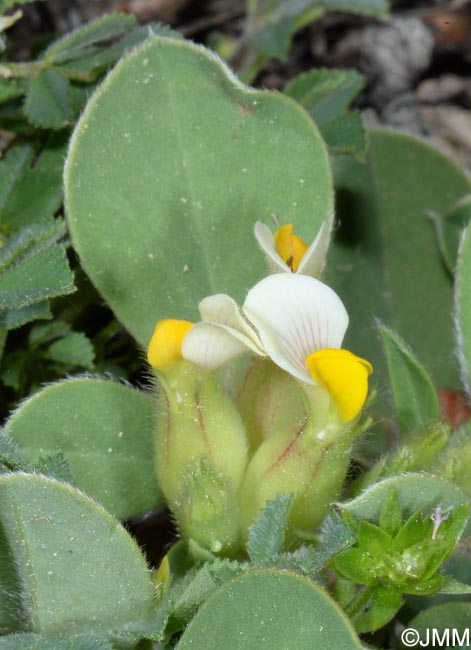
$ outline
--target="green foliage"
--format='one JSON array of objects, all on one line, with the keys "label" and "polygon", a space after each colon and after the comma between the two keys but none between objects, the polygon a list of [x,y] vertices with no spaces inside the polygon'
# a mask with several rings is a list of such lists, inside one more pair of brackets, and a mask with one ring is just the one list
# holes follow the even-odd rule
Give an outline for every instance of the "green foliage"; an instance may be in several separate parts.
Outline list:
[{"label": "green foliage", "polygon": [[[337,209],[340,225],[330,252],[325,276],[342,298],[350,315],[350,325],[343,345],[373,363],[375,373],[373,379],[381,390],[386,383],[387,377],[378,341],[370,329],[373,316],[379,318],[406,339],[414,352],[428,368],[435,385],[454,387],[458,386],[454,349],[452,309],[453,305],[453,292],[449,277],[436,250],[434,227],[427,215],[430,210],[442,212],[471,189],[470,181],[456,165],[425,143],[407,135],[379,130],[370,132],[367,165],[362,165],[350,158],[340,157],[333,159],[337,194]],[[376,400],[377,408],[384,406],[383,400]]]},{"label": "green foliage", "polygon": [[[44,305],[45,301],[60,295],[68,294],[74,291],[73,276],[69,268],[64,245],[60,245],[65,235],[64,222],[58,221],[40,223],[24,229],[11,236],[0,250],[0,312],[4,327],[15,327],[25,322],[23,309],[39,304]],[[33,312],[33,317],[37,317],[37,312]]]},{"label": "green foliage", "polygon": [[[60,382],[46,387],[23,404],[6,423],[5,433],[18,443],[21,452],[28,462],[35,463],[43,456],[63,453],[69,464],[76,486],[95,498],[117,517],[122,518],[142,513],[162,504],[154,473],[153,444],[153,405],[151,397],[128,387],[104,379],[78,378]],[[36,434],[41,430],[41,438]]]},{"label": "green foliage", "polygon": [[[206,563],[198,569],[194,569],[187,572],[184,578],[177,583],[170,593],[164,605],[166,612],[166,633],[172,635],[180,631],[184,630],[200,606],[225,582],[247,570],[249,566],[227,560],[217,560]],[[164,636],[164,630],[161,635]]]},{"label": "green foliage", "polygon": [[28,466],[20,451],[19,446],[0,429],[0,471],[13,471],[24,470],[28,468]]},{"label": "green foliage", "polygon": [[328,644],[339,650],[353,650],[362,647],[348,621],[333,600],[315,584],[290,572],[273,569],[264,569],[250,572],[227,582],[204,603],[185,631],[176,647],[180,650],[191,648],[204,648],[208,650],[227,648],[234,650],[258,650],[262,647],[269,647],[273,650],[283,650],[294,647],[302,650]]},{"label": "green foliage", "polygon": [[45,638],[33,633],[24,633],[8,635],[4,637],[0,637],[0,650],[113,650],[111,642],[106,639],[89,636],[78,636],[71,639],[50,637]]},{"label": "green foliage", "polygon": [[471,301],[470,297],[471,293],[471,221],[465,230],[462,238],[458,260],[455,289],[455,293],[456,321],[458,333],[459,355],[461,367],[463,383],[469,389],[471,381]]},{"label": "green foliage", "polygon": [[16,5],[25,4],[31,3],[34,0],[0,0],[0,14],[2,14],[12,7]]},{"label": "green foliage", "polygon": [[317,568],[323,567],[331,557],[348,548],[354,543],[356,538],[346,520],[338,512],[334,511],[333,513],[328,515],[322,524],[319,539],[316,548],[317,553],[316,564]]},{"label": "green foliage", "polygon": [[443,261],[451,275],[455,274],[460,239],[464,229],[469,221],[471,213],[471,195],[466,195],[459,200],[448,209],[443,215],[433,212],[429,215],[433,221],[436,231],[437,242]]},{"label": "green foliage", "polygon": [[44,60],[50,64],[56,65],[83,58],[99,50],[103,42],[118,38],[122,36],[130,30],[137,26],[137,21],[135,17],[129,14],[117,13],[109,13],[98,18],[90,24],[86,25],[57,41],[47,48],[43,56]]},{"label": "green foliage", "polygon": [[93,361],[94,355],[93,347],[88,338],[83,333],[77,332],[72,332],[55,341],[48,349],[48,355],[50,359],[63,363],[90,369],[94,367]]},{"label": "green foliage", "polygon": [[67,125],[70,113],[68,96],[69,92],[69,87],[68,80],[61,74],[55,70],[51,69],[42,69],[31,81],[29,85],[25,100],[24,109],[29,122],[40,128],[60,129]]},{"label": "green foliage", "polygon": [[[441,453],[446,447],[448,443],[450,434],[450,426],[441,422],[435,422],[426,427],[420,426],[406,437],[406,441],[391,451],[385,459],[381,475],[382,477],[398,475],[403,472],[409,472],[428,471],[434,466]],[[436,475],[443,476],[440,471]]]},{"label": "green foliage", "polygon": [[397,334],[379,322],[377,326],[384,348],[395,407],[401,432],[407,434],[434,419],[438,419],[439,413],[438,396],[430,378],[425,370],[408,346]]},{"label": "green foliage", "polygon": [[347,113],[348,108],[355,97],[362,89],[364,85],[364,78],[355,70],[340,70],[312,69],[297,76],[286,85],[285,92],[306,108],[318,126],[332,154],[352,154],[361,160],[365,159],[367,147],[367,134],[360,114],[356,112]]},{"label": "green foliage", "polygon": [[379,526],[364,519],[353,521],[348,511],[346,521],[351,524],[357,539],[354,545],[334,556],[329,564],[333,571],[345,579],[365,585],[363,590],[354,594],[350,602],[343,604],[359,632],[366,632],[380,628],[391,619],[402,604],[402,593],[425,594],[434,593],[444,588],[447,593],[468,593],[470,586],[447,585],[444,577],[438,573],[439,566],[454,551],[463,532],[469,515],[469,503],[444,511],[439,504],[432,512],[420,508],[403,521],[397,490],[393,487],[384,500],[380,511]]},{"label": "green foliage", "polygon": [[454,485],[440,478],[427,474],[411,473],[386,479],[370,487],[357,497],[349,501],[342,503],[342,508],[355,517],[379,523],[381,514],[381,509],[391,490],[396,490],[403,516],[410,516],[418,510],[431,512],[438,504],[445,510],[458,507],[469,502],[464,492]]},{"label": "green foliage", "polygon": [[432,471],[437,474],[459,486],[465,493],[471,496],[471,478],[468,470],[471,459],[471,423],[468,421],[452,434],[445,449],[440,456],[431,467]]},{"label": "green foliage", "polygon": [[247,547],[247,551],[252,562],[259,563],[270,561],[283,551],[288,520],[290,510],[294,500],[294,495],[279,494],[275,499],[268,502],[250,527]]},{"label": "green foliage", "polygon": [[284,90],[291,97],[300,103],[306,108],[318,125],[323,125],[343,115],[348,109],[352,101],[365,85],[365,78],[354,69],[318,69],[314,68],[295,77],[287,84]]},{"label": "green foliage", "polygon": [[[458,635],[454,637],[455,640],[467,638],[465,632],[469,630],[470,616],[470,607],[469,602],[451,602],[427,608],[422,611],[408,623],[408,627],[416,629],[422,639],[427,639],[427,630],[432,630],[436,629],[441,638],[450,639],[454,629]],[[449,637],[446,636],[446,630],[449,630]],[[469,647],[460,644],[458,647]]]},{"label": "green foliage", "polygon": [[[195,319],[198,300],[212,293],[227,292],[239,299],[264,272],[264,264],[253,235],[254,222],[276,213],[282,221],[294,222],[302,237],[311,242],[331,206],[330,170],[323,143],[308,117],[294,103],[278,94],[247,89],[239,84],[224,66],[207,51],[189,43],[154,37],[122,61],[93,98],[77,127],[71,145],[65,175],[67,216],[72,240],[90,277],[117,315],[141,344],[147,345],[157,319],[172,316]],[[287,132],[290,138],[289,151],[285,145]],[[130,85],[140,92],[126,92]],[[237,255],[229,255],[232,250],[242,251]]]},{"label": "green foliage", "polygon": [[[71,125],[85,105],[90,91],[90,84],[94,84],[100,75],[116,62],[122,55],[147,39],[150,33],[163,34],[170,37],[178,37],[174,32],[155,23],[141,28],[133,16],[122,13],[113,13],[103,16],[54,42],[45,50],[38,60],[19,63],[4,62],[0,68],[0,103],[25,95],[24,100],[10,103],[9,107],[13,114],[8,115],[10,129],[15,123],[15,129],[24,130],[31,126],[37,129],[63,129]],[[0,114],[0,125],[3,118]]]},{"label": "green foliage", "polygon": [[16,232],[22,228],[35,225],[52,217],[60,208],[62,201],[62,175],[66,144],[63,139],[55,139],[48,142],[38,155],[30,144],[13,145],[0,163],[0,236]]},{"label": "green foliage", "polygon": [[352,155],[362,162],[365,160],[368,146],[368,135],[364,125],[361,115],[358,111],[353,111],[345,114],[332,121],[327,123],[320,128],[321,133],[332,154],[348,154]]},{"label": "green foliage", "polygon": [[301,0],[295,3],[284,0],[248,0],[249,17],[251,22],[250,41],[254,48],[265,56],[282,59],[287,56],[292,36],[298,30],[321,16],[328,11],[349,11],[355,13],[383,16],[388,14],[388,5],[387,0]]},{"label": "green foliage", "polygon": [[[44,301],[23,307],[4,310],[0,311],[0,326],[5,330],[16,329],[29,322],[38,319],[49,319],[53,317],[50,308],[49,301]],[[2,373],[2,380],[5,381],[5,376],[12,376],[11,368],[6,368],[4,373]],[[15,386],[18,382],[14,381],[9,384]],[[18,354],[17,359],[19,360]]]},{"label": "green foliage", "polygon": [[[0,128],[19,134],[4,149],[0,166],[0,400],[4,413],[14,391],[25,396],[45,380],[80,369],[126,373],[135,381],[141,362],[129,337],[102,304],[104,299],[141,346],[145,346],[159,317],[197,318],[196,303],[208,294],[227,291],[239,301],[266,270],[252,233],[255,220],[290,222],[308,244],[333,210],[332,182],[328,152],[333,156],[340,225],[325,277],[346,303],[352,325],[345,346],[374,363],[377,392],[384,395],[388,368],[402,441],[352,485],[357,497],[330,511],[320,530],[287,530],[293,496],[282,493],[264,506],[248,531],[247,552],[231,548],[231,560],[219,560],[201,542],[198,527],[172,549],[152,578],[138,547],[113,517],[130,518],[164,505],[155,474],[154,423],[157,408],[150,395],[102,378],[80,377],[48,385],[19,405],[0,434],[0,636],[0,650],[147,650],[154,648],[247,650],[326,647],[362,649],[355,632],[373,632],[389,622],[410,594],[401,624],[421,602],[424,611],[407,623],[421,629],[466,626],[465,610],[436,599],[470,595],[469,537],[457,548],[469,514],[471,448],[468,424],[450,436],[450,427],[438,421],[436,386],[459,386],[453,356],[451,276],[458,265],[455,299],[463,369],[468,379],[471,334],[469,226],[457,255],[461,231],[469,221],[471,182],[447,158],[413,137],[380,131],[366,134],[360,113],[348,109],[365,82],[355,70],[311,70],[290,81],[284,95],[244,87],[216,56],[160,25],[141,25],[129,14],[113,12],[51,43],[35,61],[0,64]],[[285,58],[294,32],[331,9],[385,16],[386,0],[249,0],[248,29],[240,44],[244,77],[252,77],[268,57]],[[64,297],[74,290],[61,211],[64,162],[70,130],[103,75],[122,58],[91,99],[73,135],[65,175],[67,218],[77,256],[69,255],[82,291],[72,301]],[[218,473],[214,473],[215,500],[204,482],[177,503],[198,521],[198,498],[210,520],[221,492]],[[369,326],[374,315],[395,328],[378,325],[387,363]],[[234,390],[234,370],[228,366],[219,378]],[[224,526],[238,520],[237,506],[230,504]],[[51,319],[55,319],[9,333],[35,319]],[[366,428],[370,421],[353,425],[346,437]],[[180,474],[190,483],[195,480],[183,462]],[[101,295],[87,284],[81,262]],[[13,6],[12,0],[0,0],[0,12]],[[333,571],[336,575],[333,599],[328,595]],[[190,401],[188,422],[195,421],[194,403]],[[220,441],[210,439],[208,458]],[[344,447],[341,458],[347,466],[350,452]],[[301,397],[294,409],[304,413]],[[147,516],[136,525],[143,532]]]},{"label": "green foliage", "polygon": [[152,612],[152,586],[145,562],[136,544],[119,524],[105,510],[73,488],[48,478],[20,473],[0,476],[0,507],[2,568],[3,576],[7,578],[10,589],[1,591],[0,624],[4,632],[30,631],[50,637],[66,629],[68,635],[94,634],[109,638],[116,635],[109,630],[134,629],[146,624]]},{"label": "green foliage", "polygon": [[11,99],[17,97],[22,94],[22,90],[20,86],[15,80],[9,79],[0,78],[0,104]]},{"label": "green foliage", "polygon": [[[71,325],[63,321],[57,320],[46,323],[37,323],[30,328],[27,347],[6,355],[0,368],[0,377],[5,384],[19,390],[22,386],[29,391],[38,387],[39,384],[65,372],[72,372],[78,369],[94,369],[94,359],[95,353],[94,346],[84,333],[73,331]],[[51,318],[48,304],[38,302],[39,310],[35,311],[30,307],[6,312],[10,320],[14,320],[16,314],[30,320],[37,318]],[[43,310],[45,305],[46,309],[45,314]],[[21,322],[16,325],[24,324]]]}]

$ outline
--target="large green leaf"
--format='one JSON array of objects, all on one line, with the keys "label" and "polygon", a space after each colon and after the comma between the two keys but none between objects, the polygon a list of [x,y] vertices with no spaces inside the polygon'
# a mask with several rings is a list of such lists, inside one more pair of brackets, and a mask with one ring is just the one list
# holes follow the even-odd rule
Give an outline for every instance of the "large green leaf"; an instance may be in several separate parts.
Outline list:
[{"label": "large green leaf", "polygon": [[17,442],[26,460],[35,464],[40,457],[49,456],[61,452],[69,462],[76,486],[95,498],[116,516],[122,518],[142,513],[155,507],[162,503],[154,473],[153,430],[153,399],[144,393],[111,381],[87,378],[77,378],[50,385],[22,404],[6,424],[4,432]]},{"label": "large green leaf", "polygon": [[363,165],[349,158],[335,158],[334,163],[340,225],[334,245],[331,249],[326,276],[344,301],[350,316],[350,325],[344,345],[372,362],[375,370],[374,380],[381,391],[386,386],[387,376],[378,339],[373,330],[372,317],[379,317],[405,339],[430,372],[436,386],[456,387],[459,383],[454,351],[453,318],[453,291],[449,276],[436,246],[434,227],[428,215],[430,210],[445,214],[447,208],[471,189],[471,182],[459,168],[442,154],[425,143],[411,136],[376,129],[370,135],[368,162]]},{"label": "large green leaf", "polygon": [[77,127],[72,140],[65,175],[67,213],[71,236],[88,274],[118,316],[141,344],[148,344],[156,319],[170,317],[195,319],[199,300],[210,293],[227,292],[239,300],[264,272],[264,262],[253,237],[253,224],[258,218],[270,222],[273,213],[283,222],[293,222],[303,238],[311,242],[332,206],[332,192],[329,165],[325,147],[313,122],[292,100],[275,93],[252,90],[240,84],[212,53],[191,43],[153,36],[121,61],[93,97]]},{"label": "large green leaf", "polygon": [[272,650],[331,648],[338,650],[360,650],[362,646],[348,620],[334,601],[316,584],[295,574],[275,569],[265,569],[251,572],[227,582],[205,602],[188,627],[177,646],[177,650],[259,650],[266,647]]},{"label": "large green leaf", "polygon": [[4,633],[25,630],[48,636],[60,635],[97,634],[113,637],[113,630],[137,629],[147,623],[152,611],[153,589],[146,563],[137,545],[115,519],[93,501],[70,486],[42,476],[17,473],[0,476],[0,540],[2,559],[0,570],[0,600],[0,627]]}]

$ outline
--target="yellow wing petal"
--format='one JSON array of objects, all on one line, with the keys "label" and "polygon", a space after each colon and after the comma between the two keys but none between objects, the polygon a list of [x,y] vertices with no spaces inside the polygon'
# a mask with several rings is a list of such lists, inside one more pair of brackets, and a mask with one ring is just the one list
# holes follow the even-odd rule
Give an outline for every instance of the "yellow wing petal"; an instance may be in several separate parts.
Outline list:
[{"label": "yellow wing petal", "polygon": [[315,352],[306,359],[306,365],[314,381],[325,386],[337,406],[341,418],[345,423],[353,420],[363,407],[368,393],[368,375],[374,371],[369,362],[344,349],[323,349]]},{"label": "yellow wing petal", "polygon": [[193,325],[193,323],[184,320],[168,319],[157,322],[154,333],[149,344],[147,358],[150,365],[157,370],[164,372],[170,369],[174,364],[183,359],[182,354],[182,344],[184,338]]}]

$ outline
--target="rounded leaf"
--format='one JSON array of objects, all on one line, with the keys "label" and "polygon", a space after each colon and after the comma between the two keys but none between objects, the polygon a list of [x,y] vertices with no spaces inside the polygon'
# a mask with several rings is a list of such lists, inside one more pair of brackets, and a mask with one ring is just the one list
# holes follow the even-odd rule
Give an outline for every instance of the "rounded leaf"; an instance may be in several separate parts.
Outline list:
[{"label": "rounded leaf", "polygon": [[155,478],[153,430],[154,408],[152,397],[127,386],[103,379],[87,378],[76,378],[49,385],[24,402],[6,423],[5,432],[18,443],[26,460],[35,464],[40,458],[62,453],[69,463],[76,486],[98,501],[114,515],[120,519],[143,513],[164,503]]},{"label": "rounded leaf", "polygon": [[[71,486],[43,476],[18,473],[0,476],[0,551],[2,558],[2,573],[10,573],[9,593],[1,596],[8,599],[1,610],[0,619],[2,623],[11,608],[15,608],[14,616],[21,629],[48,636],[61,635],[93,634],[112,635],[113,631],[138,629],[148,622],[152,610],[153,590],[147,565],[136,543],[116,520],[100,506]],[[2,632],[17,631],[6,617],[7,626],[2,625]]]},{"label": "rounded leaf", "polygon": [[334,648],[338,650],[360,650],[362,646],[348,620],[339,607],[320,587],[307,579],[286,571],[274,569],[253,571],[227,582],[201,607],[178,643],[177,650],[220,650],[224,648],[232,650],[259,650],[264,647],[273,650],[286,650],[291,647],[300,650],[311,650],[315,648]]},{"label": "rounded leaf", "polygon": [[196,320],[198,302],[207,295],[226,292],[241,303],[246,292],[265,272],[265,263],[252,232],[257,219],[271,223],[273,214],[282,222],[293,223],[304,241],[312,241],[332,207],[332,181],[326,149],[317,128],[306,112],[291,99],[278,93],[254,90],[240,83],[222,61],[208,50],[188,42],[153,36],[123,58],[94,95],[73,134],[65,174],[66,205],[71,238],[89,276],[123,323],[141,344],[147,345],[157,320],[171,317]]}]

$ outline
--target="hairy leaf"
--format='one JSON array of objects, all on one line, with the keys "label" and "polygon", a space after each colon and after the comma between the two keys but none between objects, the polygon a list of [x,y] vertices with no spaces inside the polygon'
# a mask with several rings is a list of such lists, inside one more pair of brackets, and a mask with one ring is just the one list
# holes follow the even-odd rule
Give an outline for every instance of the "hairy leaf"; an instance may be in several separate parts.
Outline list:
[{"label": "hairy leaf", "polygon": [[394,332],[379,322],[377,326],[381,337],[386,357],[392,391],[400,428],[402,432],[406,434],[426,424],[431,420],[439,418],[439,407],[437,393],[429,376],[412,351],[402,339]]},{"label": "hairy leaf", "polygon": [[68,98],[69,82],[61,73],[55,70],[46,68],[42,70],[34,77],[29,85],[25,100],[24,110],[29,121],[35,126],[41,128],[60,129],[67,125],[70,115],[69,102]]},{"label": "hairy leaf", "polygon": [[357,94],[361,91],[365,83],[364,77],[354,69],[332,69],[314,68],[297,76],[288,83],[284,90],[288,95],[300,103],[306,108],[318,125],[323,125],[333,121],[344,114]]},{"label": "hairy leaf", "polygon": [[284,544],[289,515],[294,499],[294,495],[278,494],[274,500],[270,500],[261,510],[259,514],[249,529],[249,537],[247,546],[247,550],[250,558],[254,563],[261,563],[273,560],[275,556],[282,552]]},{"label": "hairy leaf", "polygon": [[129,14],[119,13],[116,12],[103,15],[90,23],[65,36],[48,47],[44,54],[44,59],[51,64],[60,64],[69,61],[81,58],[97,50],[104,41],[118,38],[133,28],[137,25],[137,21],[135,17]]},{"label": "hairy leaf", "polygon": [[46,356],[52,360],[57,361],[63,364],[76,366],[90,369],[94,369],[94,357],[95,353],[92,343],[84,333],[80,332],[71,332],[60,338],[50,345],[46,352]]},{"label": "hairy leaf", "polygon": [[160,505],[162,500],[154,473],[153,428],[153,402],[150,396],[114,382],[101,379],[78,378],[60,382],[46,387],[23,404],[6,423],[6,433],[17,441],[28,462],[36,463],[41,457],[63,453],[69,463],[75,485],[99,501],[116,516],[122,518],[140,514]]},{"label": "hairy leaf", "polygon": [[93,501],[70,486],[42,476],[15,473],[0,475],[0,539],[2,558],[8,561],[3,570],[13,564],[16,572],[16,582],[6,595],[0,590],[0,597],[5,601],[0,611],[0,624],[4,633],[25,630],[53,637],[60,630],[70,635],[91,634],[112,638],[111,629],[135,629],[146,624],[151,615],[153,607],[153,588],[145,561],[137,545],[115,519]]},{"label": "hairy leaf", "polygon": [[180,650],[192,648],[244,650],[258,650],[265,647],[274,650],[284,650],[291,648],[306,650],[318,647],[327,647],[339,650],[354,650],[362,647],[348,620],[339,607],[321,588],[311,581],[290,572],[274,569],[264,569],[249,572],[227,582],[204,603],[183,634],[176,647]]},{"label": "hairy leaf", "polygon": [[[250,286],[264,274],[264,264],[253,235],[254,221],[276,214],[284,221],[293,222],[301,236],[311,242],[332,206],[329,163],[324,145],[309,117],[291,100],[279,94],[252,90],[239,83],[228,69],[207,50],[179,40],[152,36],[140,47],[124,57],[91,100],[73,135],[65,175],[67,216],[72,240],[90,277],[120,319],[143,346],[147,345],[157,319],[172,316],[194,320],[199,300],[210,293],[226,292],[241,300]],[[241,264],[241,255],[252,263]]]}]

